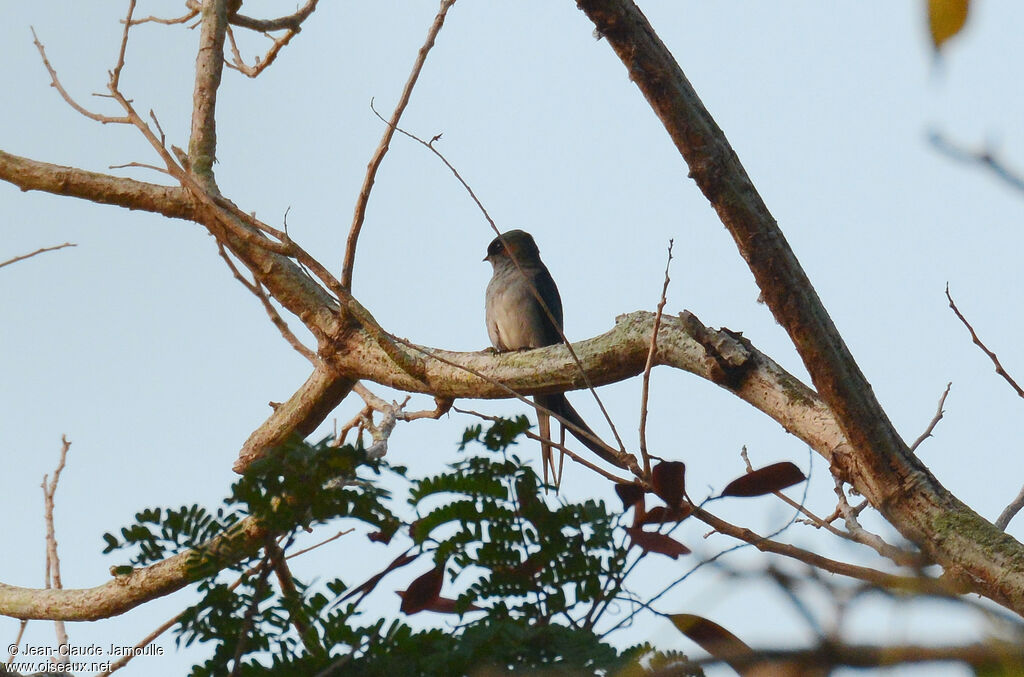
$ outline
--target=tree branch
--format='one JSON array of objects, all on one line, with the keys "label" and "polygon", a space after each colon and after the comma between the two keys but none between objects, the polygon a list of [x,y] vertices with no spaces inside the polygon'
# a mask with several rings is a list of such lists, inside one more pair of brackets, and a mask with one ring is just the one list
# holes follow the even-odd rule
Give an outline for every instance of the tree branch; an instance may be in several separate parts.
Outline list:
[{"label": "tree branch", "polygon": [[27,254],[16,256],[10,259],[0,262],[0,268],[31,258],[40,254],[65,248],[78,246],[76,244],[68,242],[62,243],[64,244],[41,248]]},{"label": "tree branch", "polygon": [[973,589],[1021,613],[1024,609],[1024,547],[995,528],[946,490],[909,450],[885,414],[784,237],[723,134],[694,91],[676,61],[632,0],[578,0],[577,4],[593,22],[599,35],[606,38],[659,118],[690,168],[690,175],[718,213],[753,274],[768,307],[794,343],[822,399],[832,411],[850,447],[833,456],[832,472],[852,484],[907,538],[922,547],[951,574],[969,579]]},{"label": "tree branch", "polygon": [[224,44],[228,17],[227,0],[204,0],[202,4],[200,41],[196,62],[196,73],[193,97],[193,111],[188,155],[191,170],[209,192],[216,193],[213,166],[216,155],[216,103],[224,62]]},{"label": "tree branch", "polygon": [[426,39],[420,50],[394,111],[368,167],[356,204],[352,223],[348,237],[341,278],[342,287],[351,290],[355,255],[358,240],[365,218],[367,206],[377,171],[389,149],[389,145],[402,115],[407,106],[426,59],[443,25],[448,11],[456,0],[442,0],[441,5],[430,28]]},{"label": "tree branch", "polygon": [[121,614],[143,603],[176,591],[208,575],[214,565],[238,561],[259,551],[268,532],[256,519],[251,517],[242,520],[225,533],[213,539],[200,549],[181,553],[151,566],[134,570],[129,574],[116,576],[109,582],[92,588],[80,589],[31,589],[0,583],[0,615],[23,619],[43,619],[72,621],[97,620]]},{"label": "tree branch", "polygon": [[196,220],[196,205],[185,190],[176,186],[164,186],[61,165],[52,164],[10,154],[0,150],[0,180],[6,181],[25,191],[33,190],[88,200],[97,203],[156,213],[171,218]]}]

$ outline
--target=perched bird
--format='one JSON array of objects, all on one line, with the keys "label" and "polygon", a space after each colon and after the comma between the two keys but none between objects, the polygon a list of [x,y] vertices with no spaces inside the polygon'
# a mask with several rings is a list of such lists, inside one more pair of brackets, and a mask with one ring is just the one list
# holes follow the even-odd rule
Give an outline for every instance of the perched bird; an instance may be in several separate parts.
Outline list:
[{"label": "perched bird", "polygon": [[[493,265],[493,275],[486,289],[486,321],[489,338],[494,348],[500,352],[537,348],[562,342],[563,309],[558,289],[549,271],[541,260],[538,247],[530,234],[521,230],[509,230],[490,242],[485,259]],[[585,445],[606,460],[614,453],[601,443],[562,393],[534,396],[534,401],[582,431],[569,428],[570,432]],[[550,468],[555,476],[551,445],[541,442],[545,482]],[[538,429],[541,437],[550,441],[550,416],[538,410]]]}]

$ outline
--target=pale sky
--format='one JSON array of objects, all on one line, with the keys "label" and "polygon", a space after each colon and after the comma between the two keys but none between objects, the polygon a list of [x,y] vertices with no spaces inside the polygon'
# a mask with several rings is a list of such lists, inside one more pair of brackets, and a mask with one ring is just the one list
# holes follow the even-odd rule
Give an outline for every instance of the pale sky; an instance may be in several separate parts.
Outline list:
[{"label": "pale sky", "polygon": [[[1019,437],[1022,405],[948,309],[943,291],[947,281],[960,307],[1012,374],[1024,379],[1024,358],[1019,349],[1023,197],[978,168],[956,164],[934,151],[925,137],[933,128],[972,148],[989,144],[1010,164],[1024,168],[1022,6],[1012,1],[973,3],[969,24],[936,64],[926,37],[923,3],[702,3],[665,1],[639,3],[734,147],[898,430],[911,441],[927,426],[946,383],[953,381],[944,419],[918,453],[947,489],[992,520],[1024,483]],[[230,467],[247,435],[306,379],[309,365],[283,342],[256,300],[230,276],[209,236],[197,224],[1,186],[2,259],[68,241],[78,246],[0,269],[0,409],[0,452],[7,461],[1,503],[6,549],[0,582],[37,588],[44,581],[41,478],[55,467],[62,433],[74,442],[57,496],[56,522],[65,588],[98,586],[123,556],[102,556],[102,532],[118,530],[145,506],[217,505],[235,477]],[[568,338],[576,341],[605,332],[620,313],[655,309],[669,238],[676,239],[667,313],[689,309],[710,326],[728,326],[807,382],[797,353],[758,297],[752,277],[660,125],[612,52],[572,1],[460,2],[451,11],[401,124],[426,139],[443,132],[439,147],[473,187],[501,228],[529,229],[561,290]],[[278,227],[287,209],[289,234],[337,273],[364,169],[384,129],[368,106],[390,113],[436,10],[437,2],[324,2],[274,65],[254,81],[226,69],[219,100],[218,185],[241,208]],[[386,329],[420,344],[456,350],[484,349],[483,295],[491,269],[481,261],[492,235],[470,199],[435,157],[397,136],[377,178],[356,262],[354,293]],[[28,30],[34,26],[66,88],[88,107],[114,113],[112,102],[99,98],[116,56],[125,4],[48,1],[5,5],[0,76],[0,149],[35,159],[163,183],[167,178],[145,169],[108,170],[109,165],[158,162],[136,130],[89,121],[68,108],[51,87]],[[713,494],[744,469],[738,452],[745,444],[756,466],[790,459],[812,474],[808,503],[819,514],[831,513],[835,500],[825,463],[772,421],[717,387],[684,373],[660,368],[654,373],[648,442],[657,455],[687,462],[690,493]],[[707,570],[660,600],[659,611],[704,614],[755,646],[797,646],[813,639],[795,609],[771,585]],[[121,87],[141,111],[154,110],[171,144],[187,146],[196,31],[146,24],[132,33]],[[885,604],[860,606],[847,620],[851,638],[867,642],[970,641],[978,617],[932,602],[907,613]],[[421,475],[443,471],[470,419],[454,414],[444,421],[402,424],[392,437],[389,460]],[[185,590],[107,621],[69,626],[72,644],[132,644],[194,599]],[[295,566],[297,577],[361,581],[352,559],[377,558],[379,569],[394,556],[360,538],[324,547]],[[694,522],[676,532],[697,554],[675,561],[654,555],[639,589],[657,590],[732,543]],[[627,447],[636,449],[640,380],[600,389]],[[721,506],[723,517],[765,533],[786,522],[792,511],[772,498]],[[666,622],[647,617],[613,640],[621,646],[644,641],[701,655]],[[796,525],[785,539],[836,557],[883,567],[872,553]],[[120,674],[182,674],[204,651],[140,658]],[[607,483],[571,467],[562,486],[566,499],[614,498]],[[387,578],[373,609],[397,614],[395,591],[422,570]],[[246,0],[244,13],[266,17],[293,11],[293,3]],[[607,433],[591,397],[579,392],[569,396],[598,432]],[[724,561],[750,571],[770,561],[746,549]],[[53,644],[52,623],[32,622],[24,641]],[[522,414],[523,404],[500,401],[467,405],[493,413]],[[175,15],[177,3],[141,2],[137,14]],[[0,618],[0,636],[15,640],[18,622]],[[360,407],[347,401],[334,417],[343,423]],[[422,613],[413,623],[443,625],[449,619]],[[941,674],[932,665],[899,674]],[[245,40],[250,59],[265,42]],[[1024,517],[1008,529],[1024,538]],[[170,633],[156,642],[174,654]]]}]

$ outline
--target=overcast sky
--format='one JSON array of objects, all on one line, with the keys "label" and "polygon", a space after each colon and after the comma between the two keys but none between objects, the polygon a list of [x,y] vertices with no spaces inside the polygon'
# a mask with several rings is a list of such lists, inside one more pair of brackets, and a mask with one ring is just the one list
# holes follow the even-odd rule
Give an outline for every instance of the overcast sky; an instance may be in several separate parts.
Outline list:
[{"label": "overcast sky", "polygon": [[[945,418],[918,453],[946,488],[992,520],[1024,483],[1020,438],[1021,405],[946,306],[945,285],[1010,372],[1024,379],[1020,315],[1023,197],[981,170],[955,163],[935,152],[925,137],[933,128],[972,148],[989,144],[1012,165],[1024,167],[1021,31],[1024,7],[1011,1],[975,3],[967,28],[936,63],[926,36],[923,3],[701,3],[667,0],[640,4],[732,144],[895,425],[911,441],[924,429],[947,382],[953,381]],[[78,246],[0,269],[0,452],[6,460],[1,504],[6,549],[0,582],[41,587],[44,573],[41,478],[55,466],[63,433],[74,442],[57,497],[56,521],[65,587],[98,586],[121,559],[101,555],[101,533],[121,528],[144,506],[216,505],[234,478],[230,467],[248,434],[307,378],[309,365],[283,342],[256,300],[230,276],[204,229],[194,224],[0,185],[1,260],[69,240]],[[579,341],[609,330],[618,314],[656,307],[669,238],[676,240],[667,312],[689,309],[708,325],[736,330],[806,382],[806,373],[788,339],[762,304],[750,273],[623,66],[572,1],[461,2],[452,9],[402,123],[426,139],[443,132],[439,147],[472,185],[500,227],[532,231],[562,294],[568,338]],[[291,237],[337,272],[364,169],[383,131],[368,102],[389,114],[436,10],[437,2],[324,2],[274,65],[255,81],[226,70],[219,100],[217,182],[238,207],[280,227],[286,210]],[[422,344],[456,350],[484,349],[483,293],[491,268],[481,261],[492,235],[470,199],[437,159],[412,142],[397,137],[378,175],[359,249],[353,292],[387,330]],[[167,177],[146,170],[108,170],[109,165],[158,160],[133,128],[95,123],[73,112],[51,88],[28,29],[34,26],[66,88],[88,107],[114,113],[113,103],[100,97],[117,52],[123,3],[45,2],[7,3],[0,27],[0,149],[35,159],[163,183]],[[743,445],[756,465],[791,459],[812,475],[809,504],[821,515],[835,507],[831,479],[822,460],[773,422],[718,388],[684,373],[661,369],[653,375],[649,444],[657,455],[687,462],[690,493],[708,495],[742,472]],[[770,585],[710,572],[690,579],[659,602],[659,611],[705,614],[755,645],[797,645],[813,637],[795,609]],[[133,30],[121,86],[140,111],[154,110],[171,144],[187,147],[196,31],[148,24]],[[977,618],[929,603],[910,613],[881,605],[858,607],[848,620],[851,636],[863,641],[970,641]],[[402,424],[392,438],[389,459],[422,474],[442,471],[470,419],[454,414],[445,421]],[[183,591],[109,621],[69,626],[72,643],[132,644],[194,599]],[[382,563],[392,557],[361,538],[323,548],[296,566],[298,576],[352,579],[353,551]],[[730,543],[694,522],[678,533],[698,554],[675,561],[663,558],[643,576],[654,592]],[[628,447],[636,448],[640,380],[600,390]],[[791,511],[772,498],[722,509],[731,520],[765,532],[786,522]],[[699,654],[668,624],[648,617],[615,640],[623,645],[643,640]],[[798,525],[788,540],[862,563],[885,566],[870,555]],[[565,498],[611,497],[607,484],[571,467],[562,486]],[[139,659],[124,674],[180,673],[203,653]],[[410,571],[389,579],[373,608],[392,614]],[[293,3],[245,1],[246,14],[269,17],[293,10]],[[607,432],[589,395],[570,396],[599,432]],[[52,624],[33,622],[25,641],[52,644]],[[472,407],[508,415],[524,412],[521,403],[472,403]],[[177,3],[141,2],[137,14],[174,15]],[[767,561],[742,551],[725,562],[748,571]],[[0,637],[15,638],[18,622],[0,619]],[[348,402],[335,418],[346,421],[359,406]],[[243,41],[250,59],[265,41]],[[902,674],[940,674],[931,666]],[[1024,536],[1021,519],[1008,530]]]}]

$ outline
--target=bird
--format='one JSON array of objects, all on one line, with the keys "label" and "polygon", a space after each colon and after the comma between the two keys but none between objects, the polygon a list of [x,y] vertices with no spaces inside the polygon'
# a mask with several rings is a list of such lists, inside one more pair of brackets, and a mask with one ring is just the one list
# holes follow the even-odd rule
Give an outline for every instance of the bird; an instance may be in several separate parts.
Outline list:
[{"label": "bird", "polygon": [[[534,238],[526,231],[515,229],[502,233],[489,244],[484,261],[490,262],[494,273],[487,286],[485,298],[485,313],[488,335],[494,350],[504,352],[537,348],[562,343],[563,309],[556,283],[542,260]],[[607,461],[615,457],[614,452],[601,442],[562,393],[534,395],[534,402],[570,423],[569,431],[586,446]],[[561,476],[555,474],[551,445],[542,441],[542,461],[546,484],[550,467],[556,486]],[[538,409],[538,428],[541,437],[550,441],[550,416]]]}]

